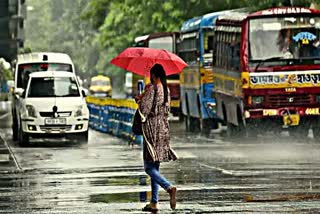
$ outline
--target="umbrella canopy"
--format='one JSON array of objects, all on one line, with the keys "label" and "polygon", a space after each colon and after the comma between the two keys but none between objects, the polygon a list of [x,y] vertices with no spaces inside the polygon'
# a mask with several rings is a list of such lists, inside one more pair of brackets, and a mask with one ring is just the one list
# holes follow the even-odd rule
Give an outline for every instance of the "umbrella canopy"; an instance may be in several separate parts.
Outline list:
[{"label": "umbrella canopy", "polygon": [[117,56],[111,60],[111,64],[115,65],[119,67],[137,74],[144,76],[149,76],[150,74],[149,72],[151,67],[155,64],[161,64],[163,67],[167,75],[176,74],[181,72],[187,65],[181,58],[174,54],[166,50],[161,49],[147,48],[135,47],[131,47],[126,49]]}]

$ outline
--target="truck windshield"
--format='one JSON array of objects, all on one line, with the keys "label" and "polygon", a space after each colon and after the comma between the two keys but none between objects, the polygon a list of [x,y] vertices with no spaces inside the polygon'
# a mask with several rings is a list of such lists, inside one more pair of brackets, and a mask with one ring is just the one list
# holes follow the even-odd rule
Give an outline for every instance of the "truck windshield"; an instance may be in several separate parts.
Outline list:
[{"label": "truck windshield", "polygon": [[28,81],[29,75],[34,72],[45,71],[60,71],[73,72],[71,64],[57,63],[28,63],[26,64],[19,64],[18,66],[17,83],[17,87],[20,88],[26,88]]},{"label": "truck windshield", "polygon": [[149,47],[152,48],[160,49],[164,49],[171,52],[175,51],[173,49],[174,41],[172,36],[165,36],[167,37],[162,37],[150,39],[149,42]]},{"label": "truck windshield", "polygon": [[[260,18],[250,20],[249,29],[249,54],[250,62],[256,62],[263,61],[267,59],[294,59],[293,62],[300,62],[296,59],[308,59],[309,61],[313,59],[312,63],[320,64],[320,17],[312,16],[290,16],[286,17]],[[279,62],[283,62],[287,60],[279,60]],[[273,60],[267,60],[271,62]]]},{"label": "truck windshield", "polygon": [[79,97],[80,95],[78,86],[77,86],[75,78],[65,77],[43,77],[39,78],[32,78],[30,84],[30,86],[28,92],[27,97]]}]

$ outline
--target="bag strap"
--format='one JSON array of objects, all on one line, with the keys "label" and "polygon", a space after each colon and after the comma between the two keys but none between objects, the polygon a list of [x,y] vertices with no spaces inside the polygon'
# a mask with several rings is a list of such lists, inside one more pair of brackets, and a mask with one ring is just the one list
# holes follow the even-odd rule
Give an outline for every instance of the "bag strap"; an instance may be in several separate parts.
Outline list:
[{"label": "bag strap", "polygon": [[156,85],[154,85],[154,94],[152,107],[150,112],[151,114],[155,114],[156,100],[157,90],[158,90]]}]

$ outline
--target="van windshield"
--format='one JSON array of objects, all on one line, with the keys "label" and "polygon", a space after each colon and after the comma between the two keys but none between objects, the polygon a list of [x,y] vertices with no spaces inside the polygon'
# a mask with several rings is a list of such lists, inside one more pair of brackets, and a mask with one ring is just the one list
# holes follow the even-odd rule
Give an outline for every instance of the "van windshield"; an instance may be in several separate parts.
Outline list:
[{"label": "van windshield", "polygon": [[24,88],[24,90],[27,86],[29,75],[34,72],[45,71],[61,71],[72,72],[72,68],[71,64],[59,63],[29,63],[27,64],[20,64],[18,65],[17,82],[17,87],[20,88]]},{"label": "van windshield", "polygon": [[42,77],[38,78],[32,78],[30,84],[27,97],[79,97],[80,95],[78,86],[76,82],[75,78],[67,77]]},{"label": "van windshield", "polygon": [[91,83],[92,86],[109,86],[110,85],[110,81],[108,80],[103,80],[99,79],[101,80],[93,80]]}]

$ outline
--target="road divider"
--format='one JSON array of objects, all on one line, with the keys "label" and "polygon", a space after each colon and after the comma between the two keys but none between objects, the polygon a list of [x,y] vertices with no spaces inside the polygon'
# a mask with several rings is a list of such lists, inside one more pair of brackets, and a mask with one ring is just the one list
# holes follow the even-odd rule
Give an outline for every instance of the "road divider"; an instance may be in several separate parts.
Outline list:
[{"label": "road divider", "polygon": [[108,133],[121,138],[127,139],[129,143],[142,144],[142,136],[138,136],[133,133],[131,128],[135,112],[138,107],[134,99],[123,99],[105,98],[88,96],[86,99],[90,114],[89,124],[90,128],[103,132]]},{"label": "road divider", "polygon": [[7,128],[11,127],[12,120],[11,113],[11,102],[9,101],[0,101],[0,128]]}]

